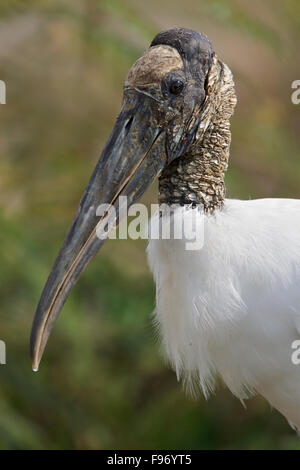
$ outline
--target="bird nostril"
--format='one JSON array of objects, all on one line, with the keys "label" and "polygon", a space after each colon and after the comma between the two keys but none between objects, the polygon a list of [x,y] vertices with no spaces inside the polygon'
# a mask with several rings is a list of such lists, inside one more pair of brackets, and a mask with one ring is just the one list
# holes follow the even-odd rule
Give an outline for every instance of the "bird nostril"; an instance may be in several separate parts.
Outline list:
[{"label": "bird nostril", "polygon": [[133,116],[129,118],[125,126],[125,137],[127,136],[130,130],[133,120]]}]

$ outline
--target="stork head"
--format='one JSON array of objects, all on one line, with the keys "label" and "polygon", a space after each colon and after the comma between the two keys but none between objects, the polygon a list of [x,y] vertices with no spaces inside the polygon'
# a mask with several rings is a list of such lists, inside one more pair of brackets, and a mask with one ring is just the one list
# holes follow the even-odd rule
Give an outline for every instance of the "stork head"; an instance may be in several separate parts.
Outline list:
[{"label": "stork head", "polygon": [[[162,32],[155,37],[150,47],[132,67],[125,81],[122,108],[86,189],[74,219],[45,286],[36,311],[31,334],[31,353],[34,370],[37,370],[49,336],[58,315],[72,288],[87,265],[99,249],[103,242],[97,235],[96,228],[100,220],[95,211],[99,205],[104,203],[116,205],[119,196],[128,196],[128,206],[140,197],[158,174],[176,160],[180,159],[190,151],[195,144],[201,145],[201,140],[209,123],[213,117],[216,99],[221,89],[222,65],[215,56],[210,42],[206,36],[185,28],[178,28]],[[116,207],[116,225],[119,221],[119,208]]]}]

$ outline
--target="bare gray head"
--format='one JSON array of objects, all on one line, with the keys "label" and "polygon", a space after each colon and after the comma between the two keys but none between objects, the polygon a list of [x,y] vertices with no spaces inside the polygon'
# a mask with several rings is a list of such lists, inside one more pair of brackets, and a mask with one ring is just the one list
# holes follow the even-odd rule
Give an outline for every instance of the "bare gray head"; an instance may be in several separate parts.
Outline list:
[{"label": "bare gray head", "polygon": [[[232,74],[228,66],[218,59],[209,40],[205,35],[183,28],[177,28],[159,33],[152,42],[152,45],[165,44],[175,49],[180,55],[183,61],[185,72],[185,87],[193,87],[200,101],[200,106],[194,106],[191,121],[196,120],[200,116],[198,127],[190,143],[180,157],[174,160],[162,170],[159,180],[159,202],[169,204],[189,204],[193,206],[202,205],[205,211],[213,212],[216,208],[222,208],[225,196],[224,174],[228,166],[229,152],[231,137],[229,120],[234,111],[236,103],[236,98]],[[185,100],[187,96],[183,94],[181,99]]]}]

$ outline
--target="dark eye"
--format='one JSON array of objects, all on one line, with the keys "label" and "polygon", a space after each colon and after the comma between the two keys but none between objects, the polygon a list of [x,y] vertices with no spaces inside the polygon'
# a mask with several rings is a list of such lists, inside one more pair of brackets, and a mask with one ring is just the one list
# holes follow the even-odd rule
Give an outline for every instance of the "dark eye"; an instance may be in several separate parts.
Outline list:
[{"label": "dark eye", "polygon": [[170,93],[176,95],[180,94],[184,86],[184,83],[180,80],[174,80],[176,81],[172,81],[169,88]]}]

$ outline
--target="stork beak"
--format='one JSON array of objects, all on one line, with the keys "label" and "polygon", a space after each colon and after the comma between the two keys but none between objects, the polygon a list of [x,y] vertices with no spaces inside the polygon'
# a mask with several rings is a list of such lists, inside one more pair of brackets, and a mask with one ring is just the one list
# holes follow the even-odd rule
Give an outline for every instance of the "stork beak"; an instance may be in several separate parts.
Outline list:
[{"label": "stork beak", "polygon": [[133,92],[128,92],[123,101],[123,106],[82,198],[79,207],[49,276],[43,291],[36,311],[31,333],[30,346],[33,370],[37,371],[48,339],[56,319],[70,292],[83,271],[102,245],[104,241],[96,230],[100,220],[95,211],[99,205],[105,203],[115,205],[115,224],[119,224],[120,212],[117,202],[119,196],[127,196],[128,207],[139,199],[165,164],[165,130],[159,127],[153,111],[153,98]]}]

